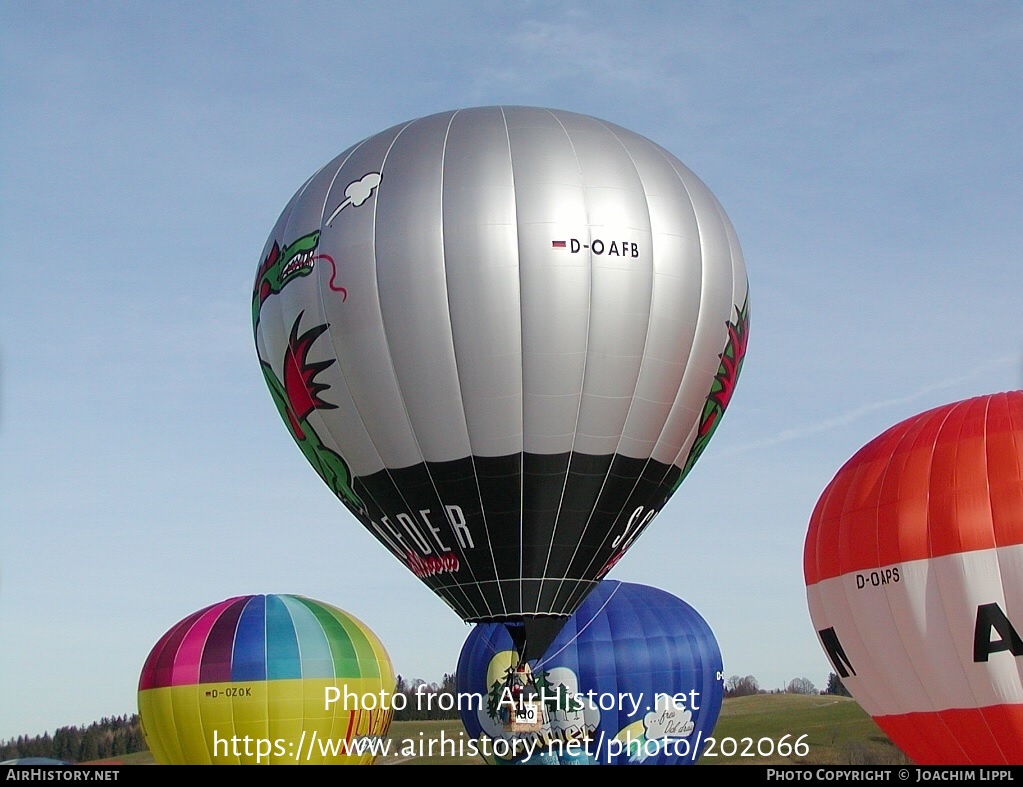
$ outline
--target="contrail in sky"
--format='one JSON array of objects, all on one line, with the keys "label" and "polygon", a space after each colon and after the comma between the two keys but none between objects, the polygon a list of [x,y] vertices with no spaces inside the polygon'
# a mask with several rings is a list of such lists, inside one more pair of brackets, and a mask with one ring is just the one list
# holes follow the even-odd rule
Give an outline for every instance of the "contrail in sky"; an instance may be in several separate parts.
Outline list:
[{"label": "contrail in sky", "polygon": [[724,451],[725,455],[743,452],[800,439],[849,424],[867,414],[891,407],[909,403],[935,391],[955,386],[993,369],[1016,363],[1020,360],[1012,356],[1004,356],[986,363],[963,375],[945,380],[925,386],[903,397],[883,400],[863,405],[838,416],[809,425],[784,430],[772,437],[740,446]]}]

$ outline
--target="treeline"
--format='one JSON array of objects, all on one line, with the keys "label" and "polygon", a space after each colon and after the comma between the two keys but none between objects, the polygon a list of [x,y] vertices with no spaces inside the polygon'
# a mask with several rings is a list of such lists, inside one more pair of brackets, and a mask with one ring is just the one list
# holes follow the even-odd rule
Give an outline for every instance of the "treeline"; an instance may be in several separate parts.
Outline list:
[{"label": "treeline", "polygon": [[828,695],[851,696],[838,675],[832,672],[829,675],[827,687],[819,692],[811,681],[805,678],[795,678],[783,689],[766,690],[760,687],[759,683],[755,677],[751,675],[743,676],[733,675],[726,681],[724,694],[725,698],[746,696],[758,694],[777,694],[786,693],[791,694],[812,695],[817,694]]},{"label": "treeline", "polygon": [[[427,683],[421,679],[415,679],[410,682],[398,674],[395,695],[403,695],[393,700],[394,720],[398,721],[459,719],[455,674],[445,674],[441,683]],[[826,688],[819,691],[808,678],[794,678],[784,688],[768,690],[761,688],[757,679],[751,675],[742,676],[734,675],[726,680],[724,688],[724,697],[737,697],[761,694],[837,695],[850,696],[837,674],[830,672]]]},{"label": "treeline", "polygon": [[[138,715],[134,714],[102,719],[87,726],[58,728],[51,738],[49,733],[33,736],[23,735],[0,743],[0,761],[28,757],[43,757],[72,762],[87,762],[100,759],[109,759],[136,752],[147,750]],[[409,681],[398,675],[395,693],[403,695],[402,700],[392,699],[392,705],[395,709],[394,719],[399,721],[414,720],[459,720],[455,691],[455,674],[445,674],[441,683],[430,683],[418,678]]]},{"label": "treeline", "polygon": [[[415,679],[410,682],[398,674],[396,682],[395,695],[392,699],[392,705],[395,709],[394,721],[445,720],[455,720],[460,719],[456,694],[456,675],[446,673],[441,683],[427,683],[421,679]],[[396,695],[402,695],[402,700]]]},{"label": "treeline", "polygon": [[[52,737],[48,733],[32,737],[23,735],[0,744],[0,760],[28,757],[44,757],[74,762],[87,762],[100,759],[109,759],[147,749],[137,714],[102,719],[87,726],[75,727],[69,726],[58,728]],[[395,721],[446,720],[459,720],[455,674],[445,674],[441,683],[428,683],[419,678],[409,681],[398,674],[392,705]],[[793,679],[784,690],[765,691],[755,677],[734,675],[725,682],[725,697],[734,697],[765,693],[817,694],[817,690],[809,680],[802,678]],[[849,696],[838,675],[831,672],[826,688],[819,693]]]},{"label": "treeline", "polygon": [[147,750],[137,714],[103,718],[87,726],[76,727],[68,726],[58,728],[52,737],[47,732],[40,736],[31,737],[24,735],[9,740],[0,745],[0,761],[28,757],[43,757],[72,762],[86,762],[102,759],[108,759],[135,752]]}]

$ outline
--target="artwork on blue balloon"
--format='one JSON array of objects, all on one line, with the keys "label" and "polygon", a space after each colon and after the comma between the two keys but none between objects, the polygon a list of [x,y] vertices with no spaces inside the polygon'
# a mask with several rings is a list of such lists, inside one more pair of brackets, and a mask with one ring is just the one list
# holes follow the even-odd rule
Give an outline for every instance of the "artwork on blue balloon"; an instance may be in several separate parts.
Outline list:
[{"label": "artwork on blue balloon", "polygon": [[[462,721],[469,735],[477,740],[488,762],[500,764],[693,764],[699,755],[718,718],[723,695],[722,657],[710,626],[690,605],[665,591],[642,585],[605,580],[588,596],[541,658],[519,665],[514,628],[497,622],[477,625],[461,650],[457,671],[457,692],[483,696],[479,707],[461,709]],[[527,718],[532,712],[536,718],[532,725]]]}]

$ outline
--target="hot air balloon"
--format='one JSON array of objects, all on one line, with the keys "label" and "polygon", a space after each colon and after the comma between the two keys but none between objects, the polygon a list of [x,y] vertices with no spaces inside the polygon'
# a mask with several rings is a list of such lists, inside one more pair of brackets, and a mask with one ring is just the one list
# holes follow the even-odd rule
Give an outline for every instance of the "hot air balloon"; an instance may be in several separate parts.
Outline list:
[{"label": "hot air balloon", "polygon": [[396,684],[389,657],[377,637],[358,619],[329,604],[294,595],[253,595],[229,598],[192,614],[169,629],[152,650],[141,673],[138,698],[140,718],[146,742],[160,764],[372,764],[376,754],[369,749],[349,750],[344,747],[386,735],[392,716],[390,699]]},{"label": "hot air balloon", "polygon": [[[642,585],[605,580],[585,599],[541,658],[520,668],[514,642],[505,625],[494,623],[476,625],[462,649],[456,674],[458,696],[484,696],[477,708],[467,701],[459,706],[466,731],[496,764],[691,764],[699,758],[703,739],[712,732],[720,710],[723,693],[721,653],[709,625],[689,604],[662,590]],[[531,692],[541,728],[535,731],[517,732],[511,716],[518,701],[516,674],[529,673],[523,687]]]},{"label": "hot air balloon", "polygon": [[810,617],[831,663],[850,693],[907,756],[921,764],[998,764],[1023,762],[1023,638],[1023,412],[1023,391],[1011,391],[942,406],[903,421],[867,444],[842,467],[823,493],[810,520],[803,556]]},{"label": "hot air balloon", "polygon": [[397,125],[347,149],[308,180],[285,208],[262,250],[251,310],[259,361],[277,408],[303,453],[334,493],[375,537],[466,621],[525,621],[526,651],[539,656],[564,621],[660,511],[705,448],[732,396],[746,350],[748,330],[747,278],[737,237],[721,206],[703,183],[668,151],[624,128],[582,114],[526,107],[482,107],[441,113]]}]

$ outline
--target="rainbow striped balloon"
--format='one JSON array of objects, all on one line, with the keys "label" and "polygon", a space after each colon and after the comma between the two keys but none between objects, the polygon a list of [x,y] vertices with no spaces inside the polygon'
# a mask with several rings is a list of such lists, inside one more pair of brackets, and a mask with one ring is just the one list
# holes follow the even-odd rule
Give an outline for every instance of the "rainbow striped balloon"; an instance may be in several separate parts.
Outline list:
[{"label": "rainbow striped balloon", "polygon": [[354,751],[352,745],[386,735],[392,716],[390,699],[396,684],[390,658],[376,636],[360,620],[329,604],[294,595],[252,595],[231,598],[194,613],[173,626],[152,649],[140,676],[138,702],[143,731],[155,759],[162,764],[371,764],[376,755],[370,750]]}]

